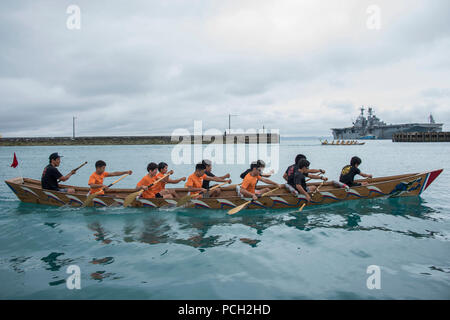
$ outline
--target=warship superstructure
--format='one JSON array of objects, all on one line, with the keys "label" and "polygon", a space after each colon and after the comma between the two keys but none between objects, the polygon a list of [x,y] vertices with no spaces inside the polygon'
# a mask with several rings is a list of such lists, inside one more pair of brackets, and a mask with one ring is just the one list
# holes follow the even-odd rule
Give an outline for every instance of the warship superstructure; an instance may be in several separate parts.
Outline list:
[{"label": "warship superstructure", "polygon": [[441,123],[435,123],[432,115],[430,114],[428,123],[418,123],[396,124],[387,124],[374,115],[373,108],[369,107],[368,110],[368,117],[364,116],[365,107],[361,107],[361,112],[352,127],[340,128],[331,128],[334,139],[392,139],[393,133],[406,132],[441,132],[443,124]]}]

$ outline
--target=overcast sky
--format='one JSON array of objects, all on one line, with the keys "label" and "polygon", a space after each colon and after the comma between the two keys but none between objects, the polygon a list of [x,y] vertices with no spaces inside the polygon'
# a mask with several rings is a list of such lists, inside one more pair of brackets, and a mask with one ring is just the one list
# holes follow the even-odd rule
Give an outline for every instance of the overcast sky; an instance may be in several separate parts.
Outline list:
[{"label": "overcast sky", "polygon": [[[228,114],[233,112],[232,126],[236,128],[279,128],[282,135],[298,136],[331,135],[330,127],[349,126],[357,116],[361,105],[374,106],[376,115],[388,123],[426,122],[429,113],[448,130],[450,117],[450,0],[417,1],[413,0],[379,1],[352,0],[344,1],[259,0],[251,1],[210,0],[108,1],[79,0],[29,1],[0,1],[0,134],[4,136],[70,136],[72,132],[72,116],[77,116],[77,135],[146,135],[169,134],[176,128],[192,129],[195,120],[203,120],[203,129],[214,128],[222,130],[228,126]],[[81,29],[67,29],[67,7],[73,3],[81,9]],[[380,29],[369,29],[366,22],[375,16],[366,9],[375,3],[380,9]]]}]

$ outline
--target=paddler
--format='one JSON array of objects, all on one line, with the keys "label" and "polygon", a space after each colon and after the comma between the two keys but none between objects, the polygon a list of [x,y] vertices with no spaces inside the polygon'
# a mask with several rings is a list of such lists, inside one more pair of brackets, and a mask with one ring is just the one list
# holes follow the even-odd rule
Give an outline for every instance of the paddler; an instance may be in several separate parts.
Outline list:
[{"label": "paddler", "polygon": [[[171,189],[166,189],[165,187],[167,183],[172,184],[177,184],[182,181],[186,181],[186,177],[182,177],[178,179],[171,179],[169,176],[164,179],[156,184],[154,189],[156,198],[178,198],[178,196],[175,190]],[[160,162],[158,165],[158,171],[159,171],[156,175],[156,180],[158,180],[168,173],[168,164],[164,162]],[[172,169],[170,172],[173,173]]]},{"label": "paddler", "polygon": [[[298,164],[300,160],[305,159],[306,161],[306,156],[302,154],[298,154],[295,158],[295,163],[289,166],[286,170],[283,176],[287,183],[285,184],[286,188],[290,190],[292,193],[296,194],[296,190],[295,187],[291,187],[294,185],[294,176],[298,170]],[[325,174],[325,170],[321,169],[309,169],[309,167],[307,173],[309,174],[320,173]]]},{"label": "paddler", "polygon": [[49,157],[49,163],[44,169],[41,178],[41,184],[42,188],[48,190],[52,190],[61,192],[74,193],[76,189],[72,188],[60,188],[57,182],[63,181],[67,181],[70,177],[76,173],[76,170],[72,170],[70,173],[65,176],[62,175],[57,168],[61,162],[61,156],[57,153],[52,153]]},{"label": "paddler", "polygon": [[157,176],[158,170],[158,166],[156,163],[152,162],[147,165],[147,171],[148,173],[138,182],[136,186],[136,190],[144,190],[144,191],[141,195],[142,198],[155,198],[155,193],[156,186],[150,186],[158,179]]},{"label": "paddler", "polygon": [[246,170],[242,173],[241,172],[240,178],[243,179],[244,179],[247,174],[252,171],[251,166],[256,163],[257,164],[260,166],[261,174],[261,177],[265,177],[266,178],[270,177],[273,173],[273,170],[268,173],[262,173],[264,171],[265,167],[266,166],[264,161],[262,160],[257,160],[256,162],[252,162],[250,168]]},{"label": "paddler", "polygon": [[323,176],[314,175],[309,172],[309,168],[310,162],[305,159],[301,159],[296,166],[296,171],[294,175],[292,180],[288,183],[290,191],[294,190],[295,195],[296,194],[300,193],[305,195],[307,201],[310,202],[311,198],[308,192],[313,192],[316,188],[316,186],[306,186],[306,177],[313,179],[320,179],[326,181],[329,179]]},{"label": "paddler", "polygon": [[[229,178],[230,178],[230,174],[228,173],[223,176],[217,177],[219,176],[215,176],[212,172],[212,162],[209,160],[205,159],[201,161],[203,162],[202,163],[205,167],[205,174],[212,180],[208,180],[204,179],[201,187],[209,191],[210,187],[210,181],[221,182],[226,182],[230,183],[232,182]],[[215,197],[219,196],[221,192],[220,188],[215,188],[212,192],[208,194],[211,197]]]},{"label": "paddler", "polygon": [[369,183],[365,182],[357,183],[354,182],[354,178],[356,175],[360,175],[366,178],[372,178],[372,174],[366,174],[361,172],[359,168],[358,168],[362,161],[359,157],[355,156],[351,158],[350,165],[345,165],[341,171],[340,179],[339,180],[340,182],[345,184],[350,187],[357,186],[366,185]]},{"label": "paddler", "polygon": [[282,188],[282,186],[266,178],[262,177],[261,172],[262,174],[262,165],[256,162],[251,164],[250,171],[245,177],[243,181],[239,191],[241,196],[245,197],[249,197],[255,200],[263,194],[271,190],[269,188],[265,188],[256,190],[256,185],[258,181],[261,181],[268,184],[274,185],[277,187]]},{"label": "paddler", "polygon": [[96,171],[92,173],[89,179],[88,184],[90,187],[90,194],[99,192],[99,195],[103,195],[104,191],[108,190],[107,186],[103,184],[103,180],[107,177],[120,176],[126,174],[132,175],[132,170],[125,171],[107,172],[105,171],[106,167],[106,163],[102,160],[98,160],[95,164]]},{"label": "paddler", "polygon": [[204,180],[213,181],[213,177],[210,177],[205,174],[206,168],[205,164],[201,163],[197,163],[195,168],[195,172],[189,176],[186,183],[185,182],[185,186],[191,194],[196,196],[196,198],[201,198],[203,193],[204,195],[207,191],[207,189],[203,187],[203,182]]}]

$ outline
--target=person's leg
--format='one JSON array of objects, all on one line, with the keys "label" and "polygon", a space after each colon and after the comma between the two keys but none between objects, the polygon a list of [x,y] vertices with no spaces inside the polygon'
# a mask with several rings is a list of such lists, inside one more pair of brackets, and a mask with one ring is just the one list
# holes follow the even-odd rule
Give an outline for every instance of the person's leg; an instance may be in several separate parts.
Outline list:
[{"label": "person's leg", "polygon": [[255,195],[256,193],[259,197],[260,196],[265,193],[269,192],[271,190],[268,188],[262,188],[264,189],[255,190]]},{"label": "person's leg", "polygon": [[218,197],[220,195],[221,191],[219,188],[217,189],[215,189],[210,192],[209,196],[212,197]]},{"label": "person's leg", "polygon": [[299,195],[298,194],[298,191],[296,190],[290,185],[286,183],[285,186],[285,187],[289,192],[295,196]]},{"label": "person's leg", "polygon": [[68,188],[67,191],[67,193],[72,194],[76,193],[75,192],[75,189],[73,188]]},{"label": "person's leg", "polygon": [[309,191],[307,192],[314,192],[315,191],[317,187],[315,186],[308,186]]},{"label": "person's leg", "polygon": [[171,194],[173,198],[178,198],[178,195],[175,190],[168,190],[170,194]]},{"label": "person's leg", "polygon": [[173,197],[170,192],[166,189],[164,189],[160,191],[159,194],[164,198],[169,199],[173,198]]}]

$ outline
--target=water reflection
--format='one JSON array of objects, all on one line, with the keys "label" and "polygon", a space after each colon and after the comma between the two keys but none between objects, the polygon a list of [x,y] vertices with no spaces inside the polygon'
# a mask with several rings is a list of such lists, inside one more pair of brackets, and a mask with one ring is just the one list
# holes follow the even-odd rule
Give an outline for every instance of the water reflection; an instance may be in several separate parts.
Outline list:
[{"label": "water reflection", "polygon": [[61,267],[71,264],[74,260],[69,258],[65,259],[60,259],[59,257],[65,254],[64,253],[54,252],[53,252],[48,255],[48,256],[41,258],[41,261],[45,262],[47,265],[46,269],[52,271],[59,271]]},{"label": "water reflection", "polygon": [[99,241],[105,244],[107,244],[111,243],[112,240],[108,239],[108,234],[101,225],[100,222],[96,221],[95,222],[88,224],[88,228],[94,231],[95,233],[93,234],[97,242],[98,241]]},{"label": "water reflection", "polygon": [[[341,229],[349,231],[364,231],[377,230],[395,232],[418,238],[423,237],[433,237],[439,233],[427,230],[422,233],[406,230],[396,230],[378,222],[383,221],[383,215],[388,216],[402,217],[406,219],[415,218],[437,220],[430,215],[437,211],[427,206],[421,198],[391,198],[389,199],[377,199],[362,201],[352,201],[324,206],[308,208],[300,212],[296,209],[268,210],[252,210],[244,211],[235,216],[228,216],[223,210],[204,210],[190,209],[168,210],[152,210],[150,215],[146,210],[135,209],[127,213],[122,230],[123,234],[118,236],[124,242],[139,242],[154,245],[165,243],[183,244],[203,251],[208,248],[220,246],[229,246],[237,241],[255,247],[262,241],[260,238],[266,229],[275,226],[287,226],[303,232],[307,232],[317,228]],[[111,242],[111,235],[100,222],[103,218],[108,223],[107,215],[97,215],[95,221],[88,224],[88,228],[93,231],[96,240],[106,244]],[[213,228],[232,227],[242,225],[254,230],[259,237],[251,238],[241,236],[235,232],[228,236],[220,234],[211,234]],[[373,215],[381,218],[376,221],[370,221],[368,226],[364,217]],[[387,222],[393,220],[386,217]]]},{"label": "water reflection", "polygon": [[420,233],[408,230],[395,230],[384,225],[374,225],[368,226],[360,225],[364,216],[372,216],[380,217],[381,221],[383,216],[393,216],[402,217],[406,219],[415,218],[426,220],[438,221],[430,215],[437,211],[425,205],[423,199],[416,197],[406,198],[399,198],[377,199],[361,201],[352,201],[314,208],[314,207],[305,210],[301,213],[295,212],[290,212],[291,219],[285,223],[288,226],[297,228],[298,230],[307,231],[317,228],[343,229],[349,231],[365,231],[378,230],[398,233],[418,238],[428,238],[437,235],[442,236],[439,232],[427,230],[423,233]]}]

